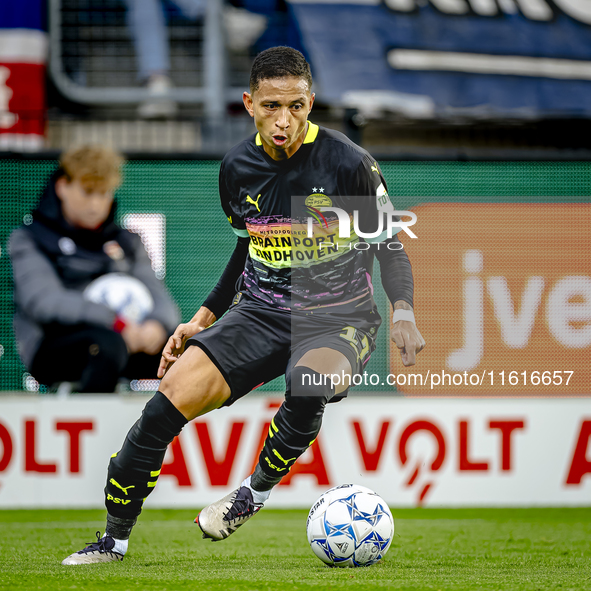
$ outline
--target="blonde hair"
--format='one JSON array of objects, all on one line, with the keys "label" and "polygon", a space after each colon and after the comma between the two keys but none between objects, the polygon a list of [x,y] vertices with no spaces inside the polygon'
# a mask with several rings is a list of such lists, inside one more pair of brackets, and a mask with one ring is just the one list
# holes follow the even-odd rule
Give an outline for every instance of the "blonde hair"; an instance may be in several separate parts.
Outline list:
[{"label": "blonde hair", "polygon": [[73,148],[63,153],[60,159],[60,165],[68,182],[75,180],[80,181],[82,185],[98,190],[107,191],[115,188],[121,183],[121,176],[120,169],[124,158],[118,153],[110,148],[98,145],[86,145],[77,148]]}]

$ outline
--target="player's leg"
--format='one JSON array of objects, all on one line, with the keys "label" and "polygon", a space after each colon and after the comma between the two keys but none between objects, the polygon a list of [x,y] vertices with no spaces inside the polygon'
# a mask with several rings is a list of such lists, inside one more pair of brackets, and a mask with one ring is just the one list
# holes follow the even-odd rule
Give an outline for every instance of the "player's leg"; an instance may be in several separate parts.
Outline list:
[{"label": "player's leg", "polygon": [[232,308],[217,322],[188,341],[184,353],[169,370],[160,385],[160,391],[148,402],[140,419],[131,429],[121,450],[111,458],[105,490],[108,514],[106,537],[67,558],[63,564],[79,564],[120,560],[125,552],[130,532],[140,512],[145,499],[155,487],[167,447],[188,421],[223,405],[229,405],[258,385],[284,373],[289,357],[289,318],[284,312],[262,309],[246,300]]},{"label": "player's leg", "polygon": [[[254,473],[250,478],[250,484],[254,490],[263,493],[258,498],[268,497],[272,489],[313,442],[320,431],[325,406],[333,397],[346,395],[352,372],[350,360],[340,351],[326,347],[306,351],[286,377],[288,387],[285,400],[272,421],[270,429]],[[339,385],[333,386],[330,376],[334,375],[347,376]]]},{"label": "player's leg", "polygon": [[222,405],[230,396],[230,389],[219,369],[199,347],[190,347],[171,368],[160,384],[160,390],[146,405],[139,420],[132,427],[126,437],[121,450],[112,456],[109,465],[105,490],[107,514],[107,522],[105,536],[82,550],[69,556],[61,563],[67,565],[84,564],[122,560],[127,548],[127,541],[145,500],[156,485],[167,447],[188,421]]},{"label": "player's leg", "polygon": [[346,355],[336,350],[324,347],[306,351],[286,373],[287,388],[286,399],[273,419],[262,451],[254,473],[243,482],[240,487],[219,501],[203,509],[196,520],[206,537],[216,540],[225,539],[261,509],[272,489],[313,442],[319,432],[326,403],[334,396],[345,394],[346,386],[342,386],[335,390],[327,376],[343,373],[350,376],[352,371],[351,364]]},{"label": "player's leg", "polygon": [[[280,310],[250,300],[239,300],[238,304],[210,329],[199,334],[187,343],[194,343],[208,352],[222,369],[232,393],[224,404],[229,405],[258,386],[271,380],[285,372],[289,360],[290,346],[290,315]],[[255,504],[249,490],[240,487],[216,503],[214,512],[203,510],[196,519],[206,538],[223,539],[258,511],[262,505]],[[170,392],[171,398],[175,405],[187,414],[192,413],[191,399],[185,400],[181,398],[183,391],[182,382],[177,389]],[[220,323],[228,322],[231,328],[223,333],[225,338],[220,338]]]},{"label": "player's leg", "polygon": [[[272,489],[313,442],[319,432],[326,403],[338,401],[346,396],[354,374],[361,373],[375,347],[374,339],[379,323],[358,321],[359,328],[347,325],[335,330],[334,325],[326,327],[314,320],[311,325],[299,319],[297,326],[292,325],[293,346],[291,359],[286,376],[287,386],[286,399],[274,418],[254,473],[244,481],[240,490],[250,489],[253,501],[261,506],[269,496]],[[333,387],[332,376],[336,379]]]},{"label": "player's leg", "polygon": [[118,538],[115,534],[124,534],[127,538],[145,500],[155,487],[167,447],[188,421],[221,406],[230,397],[230,389],[220,371],[203,350],[196,347],[189,347],[167,373],[160,383],[160,390],[146,405],[141,417],[130,430],[120,451],[113,455],[109,464],[106,489],[107,533]]}]

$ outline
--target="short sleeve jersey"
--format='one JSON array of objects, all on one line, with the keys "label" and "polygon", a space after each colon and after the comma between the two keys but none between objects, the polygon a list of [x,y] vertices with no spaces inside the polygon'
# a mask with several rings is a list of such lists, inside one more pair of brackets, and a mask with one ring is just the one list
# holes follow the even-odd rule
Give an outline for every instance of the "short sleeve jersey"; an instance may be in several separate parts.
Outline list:
[{"label": "short sleeve jersey", "polygon": [[[339,132],[320,127],[309,122],[304,142],[291,158],[276,162],[264,151],[259,134],[255,134],[233,148],[225,157],[221,165],[219,182],[222,207],[235,233],[241,237],[250,237],[249,254],[246,261],[241,289],[250,296],[278,308],[304,312],[349,314],[375,310],[371,277],[374,254],[366,242],[381,242],[386,236],[386,230],[381,231],[383,212],[393,210],[379,166],[368,153]],[[357,232],[374,236],[361,239]],[[327,210],[332,207],[342,211]]]}]

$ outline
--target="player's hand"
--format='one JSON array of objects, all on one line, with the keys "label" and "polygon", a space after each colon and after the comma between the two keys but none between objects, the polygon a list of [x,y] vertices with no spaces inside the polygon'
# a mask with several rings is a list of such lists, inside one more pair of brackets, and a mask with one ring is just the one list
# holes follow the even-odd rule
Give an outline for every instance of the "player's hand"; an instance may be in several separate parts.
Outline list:
[{"label": "player's hand", "polygon": [[[157,374],[157,378],[162,378],[173,363],[177,361],[184,351],[186,341],[209,326],[212,323],[204,320],[198,313],[189,323],[180,324],[176,329],[172,336],[168,340],[163,350],[161,359]],[[215,316],[212,321],[215,321]]]},{"label": "player's hand", "polygon": [[187,340],[202,330],[206,327],[196,321],[179,325],[173,334],[168,340],[163,350],[161,359],[157,374],[157,378],[162,378],[171,365],[178,360],[184,351],[185,344]]},{"label": "player's hand", "polygon": [[414,322],[402,320],[398,320],[393,326],[391,330],[391,338],[394,342],[400,351],[401,358],[404,366],[413,366],[416,362],[416,356],[425,346],[425,341]]}]

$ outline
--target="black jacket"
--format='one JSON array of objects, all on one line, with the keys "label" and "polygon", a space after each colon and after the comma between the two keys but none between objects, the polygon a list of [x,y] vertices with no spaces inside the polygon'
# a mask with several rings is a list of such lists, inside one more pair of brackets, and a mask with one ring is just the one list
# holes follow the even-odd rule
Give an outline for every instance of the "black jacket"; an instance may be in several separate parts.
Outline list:
[{"label": "black jacket", "polygon": [[[91,302],[84,298],[83,291],[94,279],[107,273],[120,272],[134,276],[147,286],[154,300],[154,310],[147,316],[160,322],[168,333],[172,333],[179,322],[179,312],[162,283],[155,276],[148,256],[139,236],[116,225],[114,221],[116,206],[115,202],[106,221],[97,231],[74,228],[67,223],[62,214],[61,203],[55,192],[55,182],[62,172],[58,171],[52,177],[33,215],[33,222],[13,231],[8,242],[15,286],[14,297],[16,309],[14,324],[19,353],[24,364],[29,368],[44,336],[44,327],[54,324],[73,325],[81,323],[112,327],[116,314],[104,305]],[[115,251],[119,256],[108,256]]]}]

